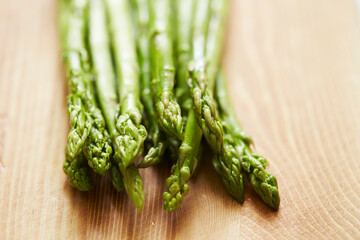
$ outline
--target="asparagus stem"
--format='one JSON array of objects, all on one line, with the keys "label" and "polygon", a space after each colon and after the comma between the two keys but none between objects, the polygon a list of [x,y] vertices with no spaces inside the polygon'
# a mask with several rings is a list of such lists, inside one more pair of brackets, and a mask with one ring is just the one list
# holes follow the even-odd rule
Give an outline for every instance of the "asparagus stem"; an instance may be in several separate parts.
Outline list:
[{"label": "asparagus stem", "polygon": [[[214,68],[217,69],[217,65],[220,60],[220,55],[222,43],[221,39],[219,36],[224,34],[224,23],[227,0],[212,0],[210,4],[206,5],[211,9],[207,12],[211,17],[206,25],[202,26],[203,30],[205,27],[207,34],[204,34],[205,31],[194,31],[193,36],[192,48],[193,50],[193,60],[190,64],[189,69],[189,75],[188,83],[190,88],[194,103],[197,120],[209,145],[216,153],[221,154],[223,151],[223,133],[222,124],[217,113],[215,100],[213,98],[212,94],[215,78],[212,74]],[[221,5],[216,4],[218,1]]]},{"label": "asparagus stem", "polygon": [[159,124],[166,133],[171,136],[182,140],[183,127],[180,107],[176,100],[175,100],[173,91],[174,85],[175,70],[173,56],[171,28],[171,4],[170,0],[149,0],[150,15],[151,41],[152,78],[152,83],[154,91],[155,110]]},{"label": "asparagus stem", "polygon": [[64,16],[61,17],[61,32],[63,35],[63,53],[69,76],[69,84],[72,96],[77,95],[78,99],[81,103],[76,104],[82,109],[74,112],[71,106],[75,101],[71,100],[67,102],[71,105],[68,106],[69,112],[73,111],[70,118],[75,117],[74,113],[81,114],[81,111],[86,111],[93,121],[88,122],[92,124],[88,133],[82,136],[81,141],[75,141],[73,133],[77,127],[77,123],[70,119],[73,130],[69,136],[67,147],[67,157],[74,158],[82,149],[90,167],[98,174],[104,175],[110,166],[110,158],[112,150],[108,140],[105,136],[107,133],[105,129],[105,124],[100,110],[97,108],[94,93],[94,87],[90,80],[90,75],[89,73],[90,65],[85,44],[85,37],[88,6],[88,1],[75,0],[69,3],[62,0],[61,6]]},{"label": "asparagus stem", "polygon": [[112,161],[112,165],[110,170],[110,174],[112,182],[112,184],[114,188],[117,192],[121,192],[124,188],[124,184],[123,177],[118,166],[115,161]]},{"label": "asparagus stem", "polygon": [[110,43],[107,30],[106,15],[105,7],[102,0],[91,0],[90,3],[89,32],[89,46],[91,51],[93,72],[96,74],[95,83],[97,90],[97,95],[106,123],[107,128],[111,134],[115,129],[115,117],[118,107],[118,100],[115,85],[115,76],[111,58]]},{"label": "asparagus stem", "polygon": [[[197,123],[195,113],[191,99],[191,96],[186,94],[187,86],[182,85],[183,90],[182,95],[184,103],[186,96],[190,101],[189,112],[186,123],[184,137],[178,152],[178,156],[176,164],[172,167],[171,176],[166,180],[167,190],[163,195],[165,209],[170,212],[173,211],[180,206],[184,196],[188,193],[189,189],[188,180],[193,174],[198,165],[198,156],[202,135],[201,129]],[[179,38],[177,44],[179,64],[180,68],[179,81],[186,84],[186,79],[187,77],[186,70],[189,58],[189,54],[180,50],[181,48],[185,49],[190,46],[191,36],[191,28],[182,26],[185,23],[192,22],[193,15],[183,13],[186,11],[193,13],[195,18],[194,25],[194,32],[202,32],[201,36],[206,36],[206,25],[208,22],[208,0],[190,1],[185,1],[178,0],[177,3],[178,14],[177,25],[178,35],[182,35],[184,38]],[[188,5],[191,1],[192,5]],[[190,52],[190,48],[186,51]]]},{"label": "asparagus stem", "polygon": [[156,118],[152,91],[151,87],[150,58],[150,49],[149,42],[150,38],[149,23],[149,11],[148,0],[133,0],[134,9],[135,11],[137,43],[137,50],[141,73],[140,77],[141,83],[141,97],[145,112],[145,125],[148,132],[147,142],[149,146],[148,148],[148,152],[137,167],[144,168],[158,164],[161,160],[167,146],[165,139]]},{"label": "asparagus stem", "polygon": [[[241,169],[241,155],[239,155],[239,150],[243,145],[240,141],[238,135],[233,134],[234,129],[229,128],[226,121],[222,121],[221,125],[223,131],[222,140],[222,152],[213,160],[213,164],[216,170],[219,174],[226,189],[238,202],[243,203],[244,199],[244,186],[243,175]],[[205,102],[210,102],[214,101],[212,94],[214,88],[216,75],[220,64],[222,44],[224,37],[224,30],[226,11],[227,13],[228,0],[212,0],[211,7],[211,15],[212,15],[209,26],[209,30],[206,49],[207,57],[210,60],[207,67],[207,77],[209,80],[208,85],[201,89],[203,91]],[[207,116],[210,120],[212,116],[216,123],[219,119],[215,104],[207,104],[210,109],[211,116]]]},{"label": "asparagus stem", "polygon": [[[220,73],[216,83],[216,95],[219,105],[219,110],[221,117],[226,124],[224,124],[224,129],[226,138],[225,142],[229,142],[229,147],[232,147],[233,159],[236,159],[236,164],[238,164],[238,160],[241,160],[242,167],[246,171],[251,184],[255,191],[263,200],[268,205],[275,210],[278,210],[280,202],[280,198],[278,190],[277,181],[274,175],[271,174],[266,171],[267,163],[265,158],[252,152],[250,146],[252,142],[251,138],[245,133],[237,119],[230,100],[228,89],[226,85],[226,81],[223,74]],[[227,171],[226,168],[222,168],[218,171]],[[218,162],[216,164],[220,165],[222,163]],[[235,168],[231,168],[232,171]],[[221,176],[226,176],[225,174]]]},{"label": "asparagus stem", "polygon": [[164,201],[164,206],[166,210],[170,212],[173,211],[180,206],[184,196],[189,192],[189,186],[187,181],[193,174],[198,162],[197,158],[202,134],[201,129],[199,128],[195,119],[195,114],[192,109],[189,113],[188,120],[185,129],[185,136],[183,141],[179,149],[179,153],[178,157],[177,162],[172,168],[172,175],[166,180],[167,190],[163,195]]},{"label": "asparagus stem", "polygon": [[86,110],[83,101],[86,95],[85,73],[87,58],[84,41],[85,37],[85,33],[86,11],[88,2],[85,0],[75,0],[70,3],[63,1],[61,6],[62,14],[60,23],[61,27],[63,51],[63,57],[67,72],[67,76],[69,80],[70,94],[67,101],[67,107],[71,128],[65,150],[66,154],[66,158],[63,166],[64,172],[68,175],[70,184],[74,187],[82,191],[87,191],[91,189],[92,185],[89,176],[89,172],[82,152],[84,144],[92,128],[93,120],[90,115]]},{"label": "asparagus stem", "polygon": [[[209,6],[209,11],[210,15],[208,24],[198,28],[199,31],[194,30],[193,41],[193,60],[190,64],[189,69],[190,76],[188,81],[194,102],[196,118],[203,131],[205,137],[211,148],[219,155],[215,157],[213,163],[215,168],[220,175],[223,183],[231,195],[237,200],[242,203],[244,198],[243,194],[244,186],[240,158],[236,154],[236,150],[233,146],[236,139],[232,139],[223,129],[223,123],[220,118],[217,111],[216,102],[212,94],[215,81],[215,74],[217,71],[220,60],[224,31],[224,24],[227,7],[227,0],[212,0]],[[204,34],[205,28],[208,27],[207,34]],[[201,21],[196,23],[201,25]]]},{"label": "asparagus stem", "polygon": [[[92,59],[92,65],[95,76],[95,84],[98,91],[97,94],[102,112],[103,112],[107,129],[111,134],[115,129],[115,117],[118,106],[117,97],[115,87],[115,76],[111,61],[110,46],[107,30],[105,6],[101,0],[90,0],[89,23],[89,42]],[[121,191],[124,187],[122,176],[117,165],[112,158],[111,161],[111,169],[110,174],[112,179],[112,183],[117,192]],[[106,136],[107,139],[110,139],[110,136]]]},{"label": "asparagus stem", "polygon": [[172,162],[176,162],[177,158],[178,158],[179,148],[181,144],[182,141],[179,140],[174,138],[170,138],[166,140],[168,145],[166,151],[167,155]]},{"label": "asparagus stem", "polygon": [[61,46],[61,48],[64,49],[66,45],[65,43],[66,43],[68,29],[70,14],[71,13],[70,8],[69,0],[60,0],[59,3],[59,13],[60,11],[59,18],[59,22],[60,36],[61,42],[60,40]]},{"label": "asparagus stem", "polygon": [[211,96],[214,90],[216,79],[219,69],[221,58],[222,49],[225,33],[226,18],[228,9],[228,4],[229,0],[211,0],[211,17],[209,25],[207,41],[206,46],[206,55],[209,60],[207,68],[207,76],[208,82],[206,82]]},{"label": "asparagus stem", "polygon": [[193,105],[188,85],[187,86],[188,64],[191,59],[191,39],[192,34],[191,27],[193,23],[194,11],[195,9],[194,4],[194,0],[175,0],[176,19],[175,24],[176,22],[175,30],[176,28],[176,42],[177,70],[177,79],[176,96],[180,103],[182,110],[183,118]]},{"label": "asparagus stem", "polygon": [[140,211],[144,201],[144,191],[142,182],[139,171],[134,164],[135,159],[140,156],[143,150],[143,144],[146,138],[147,134],[145,127],[141,125],[141,110],[139,80],[139,69],[137,62],[135,40],[133,34],[128,2],[127,0],[106,0],[111,33],[112,46],[114,50],[115,65],[118,76],[119,84],[118,82],[120,101],[120,111],[116,121],[116,130],[112,132],[113,143],[115,148],[115,160],[118,165],[123,177],[125,189],[131,200]]}]

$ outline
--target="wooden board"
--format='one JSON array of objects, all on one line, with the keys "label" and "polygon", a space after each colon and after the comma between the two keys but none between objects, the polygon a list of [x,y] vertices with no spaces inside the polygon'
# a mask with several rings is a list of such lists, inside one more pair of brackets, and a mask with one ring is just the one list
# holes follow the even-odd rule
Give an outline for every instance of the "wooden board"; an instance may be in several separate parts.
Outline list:
[{"label": "wooden board", "polygon": [[263,204],[250,188],[246,188],[246,201],[241,207],[227,193],[209,162],[210,154],[204,157],[205,163],[197,177],[191,180],[189,193],[179,210],[171,214],[164,212],[162,204],[162,194],[170,166],[141,170],[146,190],[146,200],[143,212],[137,213],[125,194],[116,194],[106,178],[96,182],[96,189],[90,193],[81,193],[69,187],[62,167],[66,137],[69,130],[65,104],[66,86],[63,79],[56,19],[57,9],[55,0],[0,0],[0,219],[1,239],[236,239],[339,239],[360,238],[360,26],[356,3],[352,0],[271,0],[232,0],[229,25],[224,59],[224,63],[237,113],[245,128],[254,138],[258,152],[268,157],[270,164],[269,170],[277,176],[282,199],[280,210],[274,213]]}]

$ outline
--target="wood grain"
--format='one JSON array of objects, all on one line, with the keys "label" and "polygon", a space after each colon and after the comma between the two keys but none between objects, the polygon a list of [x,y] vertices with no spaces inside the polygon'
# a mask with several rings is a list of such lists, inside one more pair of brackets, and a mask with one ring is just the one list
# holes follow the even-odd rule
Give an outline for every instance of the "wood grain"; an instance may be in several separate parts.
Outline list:
[{"label": "wood grain", "polygon": [[162,206],[162,194],[169,171],[169,166],[141,170],[146,190],[145,208],[138,214],[125,194],[116,194],[109,183],[109,179],[97,179],[95,191],[83,194],[69,187],[62,167],[66,137],[69,130],[65,106],[66,85],[63,80],[56,20],[57,8],[55,0],[0,0],[0,219],[1,239],[235,239],[360,239],[360,24],[355,0],[294,0],[290,1],[232,0],[224,64],[230,82],[232,99],[236,106],[236,111],[245,128],[254,138],[258,152],[268,157],[271,170],[278,178],[282,201],[279,212],[273,212],[264,205],[248,186],[246,190],[246,200],[243,206],[236,203],[226,192],[209,162],[210,154],[204,157],[204,164],[198,176],[191,181],[189,193],[179,210],[171,214],[166,213]]}]

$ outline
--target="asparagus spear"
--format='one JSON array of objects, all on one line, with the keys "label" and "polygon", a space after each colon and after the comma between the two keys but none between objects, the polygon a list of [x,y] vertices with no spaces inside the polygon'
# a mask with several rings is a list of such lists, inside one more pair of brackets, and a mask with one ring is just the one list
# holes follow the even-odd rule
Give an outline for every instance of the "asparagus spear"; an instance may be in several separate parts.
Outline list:
[{"label": "asparagus spear", "polygon": [[231,138],[228,134],[223,132],[223,123],[219,117],[217,112],[216,103],[212,95],[215,81],[215,74],[217,71],[220,58],[224,32],[223,31],[227,5],[227,0],[212,0],[210,6],[210,19],[208,25],[208,32],[207,36],[200,32],[194,32],[193,46],[203,46],[202,48],[198,48],[193,53],[193,57],[194,61],[190,64],[189,70],[190,70],[189,84],[193,98],[195,107],[196,117],[210,146],[219,155],[215,157],[213,163],[215,168],[220,175],[223,182],[228,191],[236,200],[242,203],[244,198],[243,193],[244,186],[243,177],[241,170],[241,166],[240,157],[236,155],[236,149],[234,149],[234,143],[236,139]]},{"label": "asparagus spear", "polygon": [[[172,168],[172,175],[166,180],[167,190],[163,195],[165,209],[170,212],[179,207],[184,197],[189,191],[188,179],[193,175],[198,163],[198,159],[199,149],[202,137],[202,133],[201,129],[197,123],[195,113],[191,99],[191,96],[186,94],[187,86],[185,85],[187,76],[185,68],[188,63],[189,57],[187,53],[182,57],[183,52],[178,50],[178,56],[180,68],[179,78],[179,83],[183,82],[180,87],[185,88],[182,93],[184,103],[186,96],[190,101],[189,113],[186,123],[184,137],[180,147],[176,164]],[[178,49],[185,48],[190,45],[191,37],[191,30],[193,30],[195,38],[194,41],[197,41],[205,47],[205,40],[204,36],[206,36],[209,10],[209,0],[187,1],[177,1],[178,16],[177,25],[178,35],[182,35],[184,37],[178,39]],[[186,29],[182,24],[192,22],[191,19],[193,18],[192,14],[184,14],[185,10],[194,14],[193,29],[189,28],[189,24]],[[197,48],[192,50],[195,52],[200,49]],[[192,6],[189,6],[189,2],[192,2]]]},{"label": "asparagus spear", "polygon": [[[65,61],[69,75],[69,83],[72,95],[77,95],[80,102],[81,111],[86,111],[92,120],[88,122],[92,124],[87,134],[82,137],[81,141],[78,140],[79,146],[74,145],[74,131],[71,132],[67,146],[67,155],[73,158],[82,151],[90,166],[98,174],[104,175],[110,166],[110,157],[112,149],[106,137],[107,133],[104,126],[105,124],[101,112],[96,106],[93,87],[94,87],[90,80],[89,67],[89,61],[85,45],[86,19],[87,19],[88,1],[75,0],[71,2],[61,1],[62,13],[61,22],[61,32],[63,35],[63,52]],[[72,121],[71,125],[76,129],[76,122]],[[67,102],[71,104],[75,102],[71,100]],[[70,112],[72,110],[68,107]]]},{"label": "asparagus spear", "polygon": [[[102,0],[90,0],[89,23],[89,38],[90,52],[92,56],[92,66],[95,73],[95,84],[98,91],[97,94],[102,112],[103,112],[107,128],[110,133],[115,132],[115,117],[118,106],[117,97],[115,87],[115,76],[111,58],[110,47],[107,30],[105,8]],[[124,186],[122,176],[116,163],[111,159],[112,161],[110,174],[112,179],[112,183],[117,192],[122,190]]]},{"label": "asparagus spear", "polygon": [[137,167],[143,168],[158,164],[161,160],[167,146],[167,143],[158,123],[156,117],[152,95],[150,65],[150,49],[149,42],[150,38],[149,23],[149,11],[148,0],[133,0],[134,9],[136,22],[136,30],[137,50],[141,73],[141,96],[145,111],[145,125],[148,132],[147,142],[149,143],[148,152]]},{"label": "asparagus spear", "polygon": [[[222,73],[220,73],[216,83],[216,97],[218,101],[220,114],[225,123],[224,128],[226,138],[225,142],[228,142],[228,146],[232,148],[233,158],[237,159],[236,164],[241,164],[237,162],[240,160],[244,170],[246,171],[251,184],[255,191],[263,200],[268,205],[275,210],[278,210],[280,202],[280,198],[278,190],[277,181],[274,175],[271,174],[266,171],[267,163],[265,158],[252,152],[250,146],[252,142],[251,138],[243,131],[241,126],[237,119],[229,97],[229,93],[226,85],[226,81]],[[221,166],[221,162],[216,162],[215,165],[220,166],[216,169],[219,171],[228,171],[226,168]],[[221,176],[227,176],[225,173]],[[227,180],[223,178],[226,184]],[[235,168],[231,168],[232,171]]]},{"label": "asparagus spear", "polygon": [[175,24],[176,22],[175,30],[176,28],[176,45],[177,67],[178,71],[176,72],[177,78],[176,96],[180,103],[182,109],[183,119],[186,112],[187,114],[192,106],[192,100],[190,94],[189,88],[187,84],[188,64],[191,59],[191,42],[192,30],[190,26],[194,25],[193,24],[194,11],[195,9],[194,4],[194,0],[175,0],[176,19]]},{"label": "asparagus spear", "polygon": [[180,107],[174,97],[174,92],[173,94],[175,72],[172,46],[171,23],[171,4],[170,0],[149,0],[150,16],[151,42],[152,77],[152,83],[154,91],[155,110],[159,124],[168,135],[182,140],[183,127]]},{"label": "asparagus spear", "polygon": [[146,138],[147,134],[145,127],[141,125],[141,110],[139,83],[139,68],[137,64],[135,40],[133,35],[130,15],[129,14],[129,6],[127,0],[106,0],[110,26],[112,46],[114,50],[115,66],[119,81],[118,85],[120,100],[120,111],[116,120],[116,130],[112,132],[113,143],[115,148],[115,160],[123,176],[125,189],[131,200],[139,210],[142,208],[144,200],[144,193],[143,186],[139,171],[134,164],[135,159],[140,156],[143,150],[143,144]]},{"label": "asparagus spear", "polygon": [[[212,149],[218,154],[222,154],[223,150],[223,133],[222,124],[218,115],[215,101],[212,95],[216,74],[220,60],[224,31],[224,24],[226,13],[228,0],[212,0],[210,5],[211,11],[211,17],[209,25],[209,31],[206,40],[206,47],[194,52],[193,61],[190,63],[189,72],[190,75],[188,83],[190,87],[194,103],[197,120],[203,131],[205,138]],[[202,46],[201,41],[202,43],[201,33],[198,42],[194,36],[193,47]]]},{"label": "asparagus spear", "polygon": [[86,60],[86,52],[84,48],[85,21],[86,15],[87,1],[83,0],[75,0],[70,3],[63,1],[61,3],[61,27],[63,51],[63,56],[69,80],[69,85],[71,93],[68,97],[67,104],[68,113],[70,120],[71,129],[68,138],[65,151],[66,157],[63,168],[65,173],[68,175],[70,184],[74,187],[82,191],[87,191],[91,189],[92,185],[89,176],[89,172],[82,152],[84,143],[92,128],[93,121],[90,115],[86,110],[83,101],[86,90],[86,86],[84,80],[84,73],[83,66]]},{"label": "asparagus spear", "polygon": [[189,186],[187,180],[192,176],[197,165],[198,159],[198,154],[202,135],[201,128],[199,128],[195,119],[195,113],[191,110],[189,113],[188,120],[185,129],[185,136],[183,141],[179,149],[179,153],[177,163],[173,166],[171,171],[172,175],[166,179],[167,191],[163,193],[164,202],[164,206],[166,210],[170,212],[173,211],[180,206],[184,196],[189,192]]}]

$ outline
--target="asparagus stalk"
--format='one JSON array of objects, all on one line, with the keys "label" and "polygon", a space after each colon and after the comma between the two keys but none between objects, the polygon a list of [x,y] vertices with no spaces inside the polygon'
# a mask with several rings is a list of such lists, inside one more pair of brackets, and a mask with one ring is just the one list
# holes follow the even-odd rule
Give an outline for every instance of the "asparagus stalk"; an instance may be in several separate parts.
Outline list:
[{"label": "asparagus stalk", "polygon": [[188,120],[185,129],[185,136],[183,141],[179,149],[179,153],[178,157],[177,162],[172,168],[171,172],[172,172],[171,176],[167,178],[166,183],[167,187],[167,191],[163,193],[164,202],[164,206],[166,210],[170,212],[173,211],[180,206],[184,196],[188,193],[189,189],[188,180],[193,174],[198,162],[198,154],[202,135],[201,128],[199,128],[195,119],[195,113],[191,110],[189,113]]},{"label": "asparagus stalk", "polygon": [[[220,73],[216,83],[216,95],[219,105],[219,110],[221,117],[224,121],[225,141],[229,148],[232,148],[232,158],[237,160],[232,162],[232,164],[236,163],[237,165],[241,163],[245,171],[246,171],[251,184],[255,191],[263,200],[268,205],[275,210],[278,210],[280,202],[280,198],[278,190],[277,181],[274,175],[271,174],[266,171],[267,163],[265,158],[252,152],[250,146],[252,142],[251,138],[244,132],[239,122],[238,121],[229,97],[228,89],[226,85],[226,81],[222,73]],[[229,168],[223,167],[222,161],[217,161],[215,165],[218,172],[229,172]],[[226,178],[227,174],[221,174],[225,185],[231,180]],[[239,167],[231,167],[231,171],[237,171]],[[230,187],[227,189],[234,189]]]},{"label": "asparagus stalk", "polygon": [[150,49],[149,42],[150,38],[149,23],[149,11],[148,0],[133,0],[136,23],[136,29],[137,51],[141,73],[140,77],[141,83],[141,97],[145,111],[145,125],[148,132],[147,143],[148,141],[149,148],[148,152],[137,167],[143,168],[159,164],[167,146],[168,145],[157,121],[156,116],[152,91],[151,87],[150,56]]},{"label": "asparagus stalk", "polygon": [[147,134],[145,127],[141,125],[141,109],[139,82],[139,68],[137,62],[135,40],[133,34],[128,2],[127,0],[106,0],[111,33],[112,46],[114,50],[115,65],[119,80],[118,84],[120,100],[120,111],[116,120],[116,130],[112,132],[113,143],[115,148],[115,160],[118,165],[123,177],[125,189],[131,200],[139,210],[142,208],[144,200],[144,193],[143,186],[139,171],[134,164],[135,159],[140,156],[143,150],[143,144],[146,138]]},{"label": "asparagus stalk", "polygon": [[155,110],[159,124],[168,135],[182,140],[183,127],[180,107],[175,99],[173,90],[174,84],[175,70],[173,56],[171,28],[171,4],[170,0],[149,0],[150,16],[151,42],[152,82],[154,92]]},{"label": "asparagus stalk", "polygon": [[216,104],[212,95],[216,74],[220,60],[224,31],[224,25],[228,0],[212,0],[210,6],[211,19],[210,20],[208,34],[206,40],[206,48],[200,47],[199,51],[195,48],[203,45],[204,40],[200,33],[198,38],[194,35],[193,45],[194,51],[193,60],[190,65],[189,70],[190,77],[188,83],[190,88],[194,103],[197,120],[203,131],[205,138],[210,146],[217,154],[221,154],[224,150],[223,145],[223,133],[222,124],[217,113]]},{"label": "asparagus stalk", "polygon": [[241,172],[241,166],[240,157],[236,155],[236,149],[234,149],[234,143],[236,139],[232,139],[223,129],[223,123],[220,118],[217,111],[216,103],[212,95],[217,70],[219,64],[224,32],[224,24],[227,7],[227,0],[212,0],[210,6],[210,19],[208,23],[208,31],[207,36],[200,32],[194,32],[193,47],[193,60],[190,65],[189,69],[190,76],[188,81],[194,101],[196,117],[210,146],[218,155],[213,162],[215,168],[220,175],[223,183],[231,195],[238,201],[242,203],[244,199],[243,193],[244,187],[243,176]]},{"label": "asparagus stalk", "polygon": [[[234,129],[230,128],[226,121],[228,119],[224,119],[222,122],[224,134],[223,139],[222,153],[221,153],[214,159],[213,164],[219,174],[226,189],[238,202],[243,203],[244,199],[244,186],[243,175],[241,169],[241,155],[239,155],[239,150],[242,146],[241,141],[243,135],[239,136],[233,133]],[[208,59],[210,59],[207,71],[207,75],[208,79],[215,79],[218,71],[221,55],[221,43],[223,42],[224,34],[225,17],[227,10],[228,0],[212,0],[211,11],[212,17],[209,26],[209,34],[206,51],[207,53]],[[208,102],[214,101],[212,94],[215,81],[209,81],[208,87],[204,89],[204,95]],[[217,109],[215,105],[209,105],[212,110],[210,111],[215,118],[218,116]]]},{"label": "asparagus stalk", "polygon": [[175,0],[176,19],[175,24],[176,22],[175,30],[176,28],[176,45],[177,67],[178,71],[176,72],[177,78],[176,96],[180,103],[182,109],[183,117],[185,119],[185,113],[187,113],[193,105],[188,85],[187,86],[188,64],[191,59],[191,42],[192,30],[190,26],[194,25],[193,24],[194,11],[195,9],[194,4],[194,0]]},{"label": "asparagus stalk", "polygon": [[85,24],[87,0],[75,0],[71,4],[62,0],[61,4],[61,27],[64,63],[66,67],[70,90],[71,92],[67,99],[67,107],[71,128],[65,150],[66,156],[63,168],[69,179],[70,184],[74,187],[82,191],[87,191],[91,189],[92,185],[89,176],[89,172],[82,152],[85,141],[92,128],[93,121],[90,115],[86,110],[83,101],[83,99],[86,94],[86,86],[84,80],[85,75],[83,67],[87,60],[86,53],[84,46]]},{"label": "asparagus stalk", "polygon": [[[183,92],[183,97],[188,97],[190,104],[185,130],[184,138],[179,149],[178,156],[176,164],[172,167],[171,176],[166,180],[167,190],[163,195],[165,209],[170,212],[178,208],[183,200],[183,198],[189,191],[188,179],[193,175],[198,163],[198,157],[200,145],[202,137],[202,131],[197,122],[190,95],[186,95],[187,85],[182,84]],[[193,5],[189,6],[189,1],[177,1],[178,16],[177,25],[178,35],[182,35],[184,38],[179,38],[177,43],[178,55],[180,69],[179,78],[179,82],[186,83],[187,74],[185,69],[187,66],[189,58],[188,53],[183,54],[183,51],[178,50],[182,48],[185,49],[190,45],[192,28],[181,26],[182,24],[192,22],[193,15],[184,14],[185,11],[194,12],[193,30],[200,39],[196,38],[196,40],[202,40],[202,45],[205,46],[205,35],[206,37],[209,9],[209,0],[205,0],[191,1]],[[198,51],[198,49],[194,49],[193,51]]]},{"label": "asparagus stalk", "polygon": [[[87,134],[82,136],[81,141],[77,141],[78,144],[74,144],[74,131],[77,127],[77,123],[71,120],[71,124],[73,129],[70,133],[66,151],[69,158],[73,158],[82,151],[90,166],[97,174],[104,175],[110,166],[110,158],[112,150],[108,140],[105,135],[108,135],[105,129],[105,124],[101,112],[96,106],[93,87],[94,87],[90,80],[89,68],[90,66],[85,43],[86,24],[88,7],[88,1],[75,0],[71,2],[61,1],[62,13],[61,22],[61,32],[63,35],[63,52],[65,61],[69,75],[69,83],[72,95],[77,95],[78,100],[81,111],[75,111],[80,114],[83,110],[89,115],[87,119],[92,119],[92,121],[85,121],[92,124]],[[68,101],[69,104],[74,104],[73,99]],[[68,106],[69,112],[75,110]],[[75,116],[73,111],[71,116]]]},{"label": "asparagus stalk", "polygon": [[[115,76],[111,58],[110,47],[107,30],[105,8],[102,0],[90,0],[89,23],[89,38],[90,52],[92,56],[92,65],[95,76],[95,84],[98,91],[97,94],[102,112],[103,112],[107,128],[110,133],[115,132],[115,117],[118,106],[117,97],[115,87]],[[122,190],[124,186],[122,176],[116,163],[111,159],[112,161],[110,174],[112,179],[112,183],[117,192]],[[107,140],[111,138],[107,136]]]}]

